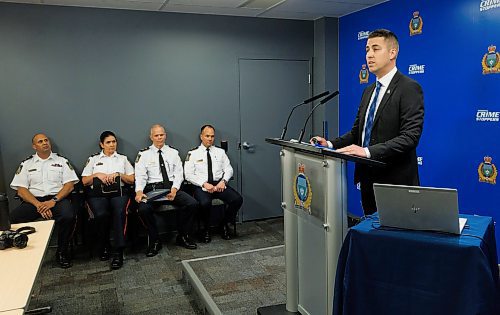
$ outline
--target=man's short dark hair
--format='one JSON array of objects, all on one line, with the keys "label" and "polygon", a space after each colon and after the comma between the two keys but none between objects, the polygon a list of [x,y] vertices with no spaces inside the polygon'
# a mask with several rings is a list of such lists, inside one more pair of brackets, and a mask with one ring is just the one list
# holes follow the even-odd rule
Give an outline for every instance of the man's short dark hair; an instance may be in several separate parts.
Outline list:
[{"label": "man's short dark hair", "polygon": [[200,134],[203,133],[204,129],[206,128],[210,128],[214,130],[215,133],[215,128],[210,124],[206,124],[202,126],[200,130]]},{"label": "man's short dark hair", "polygon": [[368,39],[373,38],[379,37],[383,37],[384,39],[389,41],[393,46],[394,49],[395,47],[398,51],[399,49],[399,42],[397,37],[392,31],[385,29],[378,29],[373,31],[369,34]]}]

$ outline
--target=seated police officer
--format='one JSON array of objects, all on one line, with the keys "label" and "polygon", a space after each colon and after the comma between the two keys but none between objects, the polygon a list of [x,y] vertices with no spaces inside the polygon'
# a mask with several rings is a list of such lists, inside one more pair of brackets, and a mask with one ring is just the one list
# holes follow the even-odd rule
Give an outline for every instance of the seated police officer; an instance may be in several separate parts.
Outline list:
[{"label": "seated police officer", "polygon": [[213,126],[209,125],[205,125],[201,127],[200,137],[201,141],[200,146],[190,151],[187,156],[185,163],[185,172],[186,180],[195,185],[194,192],[194,197],[200,204],[201,217],[204,224],[204,230],[202,234],[202,238],[203,242],[207,243],[211,241],[210,229],[210,219],[211,203],[214,198],[220,199],[227,204],[223,220],[220,227],[221,237],[227,240],[231,238],[227,224],[233,221],[243,202],[241,195],[227,184],[234,173],[227,155],[223,149],[214,146],[215,130]]},{"label": "seated police officer", "polygon": [[150,130],[150,138],[152,142],[151,146],[140,151],[135,162],[135,185],[136,195],[135,199],[139,204],[138,211],[147,229],[148,235],[148,248],[145,256],[151,257],[157,255],[162,246],[157,229],[153,211],[154,201],[148,201],[146,193],[159,189],[168,189],[170,190],[166,196],[167,200],[176,206],[182,207],[177,213],[177,221],[178,235],[176,241],[177,245],[182,246],[188,249],[196,249],[197,245],[190,239],[188,235],[192,229],[193,217],[198,206],[198,202],[192,197],[186,193],[179,190],[184,179],[182,163],[177,150],[165,144],[167,135],[163,126],[159,125],[153,125]]},{"label": "seated police officer", "polygon": [[65,268],[71,267],[71,258],[68,252],[69,243],[75,225],[76,213],[70,202],[66,197],[70,194],[79,180],[73,168],[67,159],[51,151],[51,144],[46,134],[35,134],[32,140],[32,147],[37,153],[22,161],[10,185],[17,193],[23,202],[11,212],[11,223],[18,223],[30,222],[40,218],[47,219],[55,219],[55,223],[58,230],[58,245],[56,253],[56,260],[60,267]]},{"label": "seated police officer", "polygon": [[111,131],[104,131],[100,136],[100,140],[99,144],[102,150],[88,158],[86,165],[82,173],[82,182],[84,186],[91,187],[87,192],[87,204],[90,212],[93,216],[96,223],[100,253],[100,260],[103,261],[109,260],[109,233],[112,221],[114,236],[115,250],[111,264],[111,269],[118,269],[122,267],[123,263],[123,250],[125,246],[125,232],[127,209],[129,198],[129,192],[125,189],[124,184],[134,184],[134,169],[126,156],[121,154],[117,153],[117,140],[115,134]]}]

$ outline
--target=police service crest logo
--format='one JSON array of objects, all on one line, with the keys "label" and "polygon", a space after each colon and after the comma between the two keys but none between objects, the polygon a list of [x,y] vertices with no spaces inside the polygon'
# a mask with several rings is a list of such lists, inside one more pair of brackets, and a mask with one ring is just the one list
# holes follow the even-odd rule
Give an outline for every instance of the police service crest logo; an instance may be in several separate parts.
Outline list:
[{"label": "police service crest logo", "polygon": [[491,184],[496,184],[496,178],[498,173],[497,170],[496,166],[492,163],[492,158],[488,156],[484,156],[484,162],[481,163],[478,168],[479,181]]},{"label": "police service crest logo", "polygon": [[422,33],[423,24],[423,20],[421,16],[419,16],[419,11],[415,11],[413,14],[413,18],[411,19],[409,24],[410,36],[417,35]]},{"label": "police service crest logo", "polygon": [[306,211],[311,215],[311,210],[312,194],[310,182],[305,173],[305,165],[299,162],[298,167],[298,173],[295,178],[293,187],[294,199],[294,204],[296,208]]},{"label": "police service crest logo", "polygon": [[482,63],[483,75],[495,73],[500,73],[500,53],[496,51],[496,46],[492,45],[491,44],[488,48],[488,52],[484,55],[482,59]]},{"label": "police service crest logo", "polygon": [[369,70],[368,72],[367,67],[365,63],[364,65],[363,63],[362,68],[359,73],[359,76],[360,84],[366,84],[368,83],[369,75]]}]

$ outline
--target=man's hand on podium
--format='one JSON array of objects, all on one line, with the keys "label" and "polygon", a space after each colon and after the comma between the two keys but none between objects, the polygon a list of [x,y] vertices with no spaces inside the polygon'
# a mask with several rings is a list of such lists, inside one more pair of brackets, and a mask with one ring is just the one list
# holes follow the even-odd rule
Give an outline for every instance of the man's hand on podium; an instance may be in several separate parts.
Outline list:
[{"label": "man's hand on podium", "polygon": [[318,144],[325,147],[329,147],[328,146],[327,140],[323,138],[318,136],[315,136],[311,138],[310,141],[311,144],[316,145]]},{"label": "man's hand on podium", "polygon": [[367,157],[366,151],[361,147],[357,145],[350,145],[336,150],[336,152],[346,154],[346,155],[350,155],[362,157]]}]

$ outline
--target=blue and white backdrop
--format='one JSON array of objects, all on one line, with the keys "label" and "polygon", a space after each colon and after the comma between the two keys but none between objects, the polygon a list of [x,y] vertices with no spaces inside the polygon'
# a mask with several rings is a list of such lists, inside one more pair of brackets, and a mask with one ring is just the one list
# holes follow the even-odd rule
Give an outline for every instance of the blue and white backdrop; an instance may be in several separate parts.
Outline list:
[{"label": "blue and white backdrop", "polygon": [[[400,50],[397,64],[398,70],[421,83],[424,92],[425,110],[424,130],[418,149],[420,178],[422,186],[458,188],[459,198],[459,209],[461,213],[490,216],[500,223],[500,180],[497,176],[500,163],[500,0],[468,0],[420,1],[393,0],[347,16],[340,18],[340,123],[340,135],[351,129],[363,89],[375,81],[375,76],[366,72],[365,51],[366,38],[370,31],[379,28],[389,29],[396,33],[400,42]],[[348,193],[349,211],[361,215],[360,192],[352,182],[354,168],[351,164],[348,169],[349,188]],[[500,255],[500,226],[496,224],[497,251]]]}]

